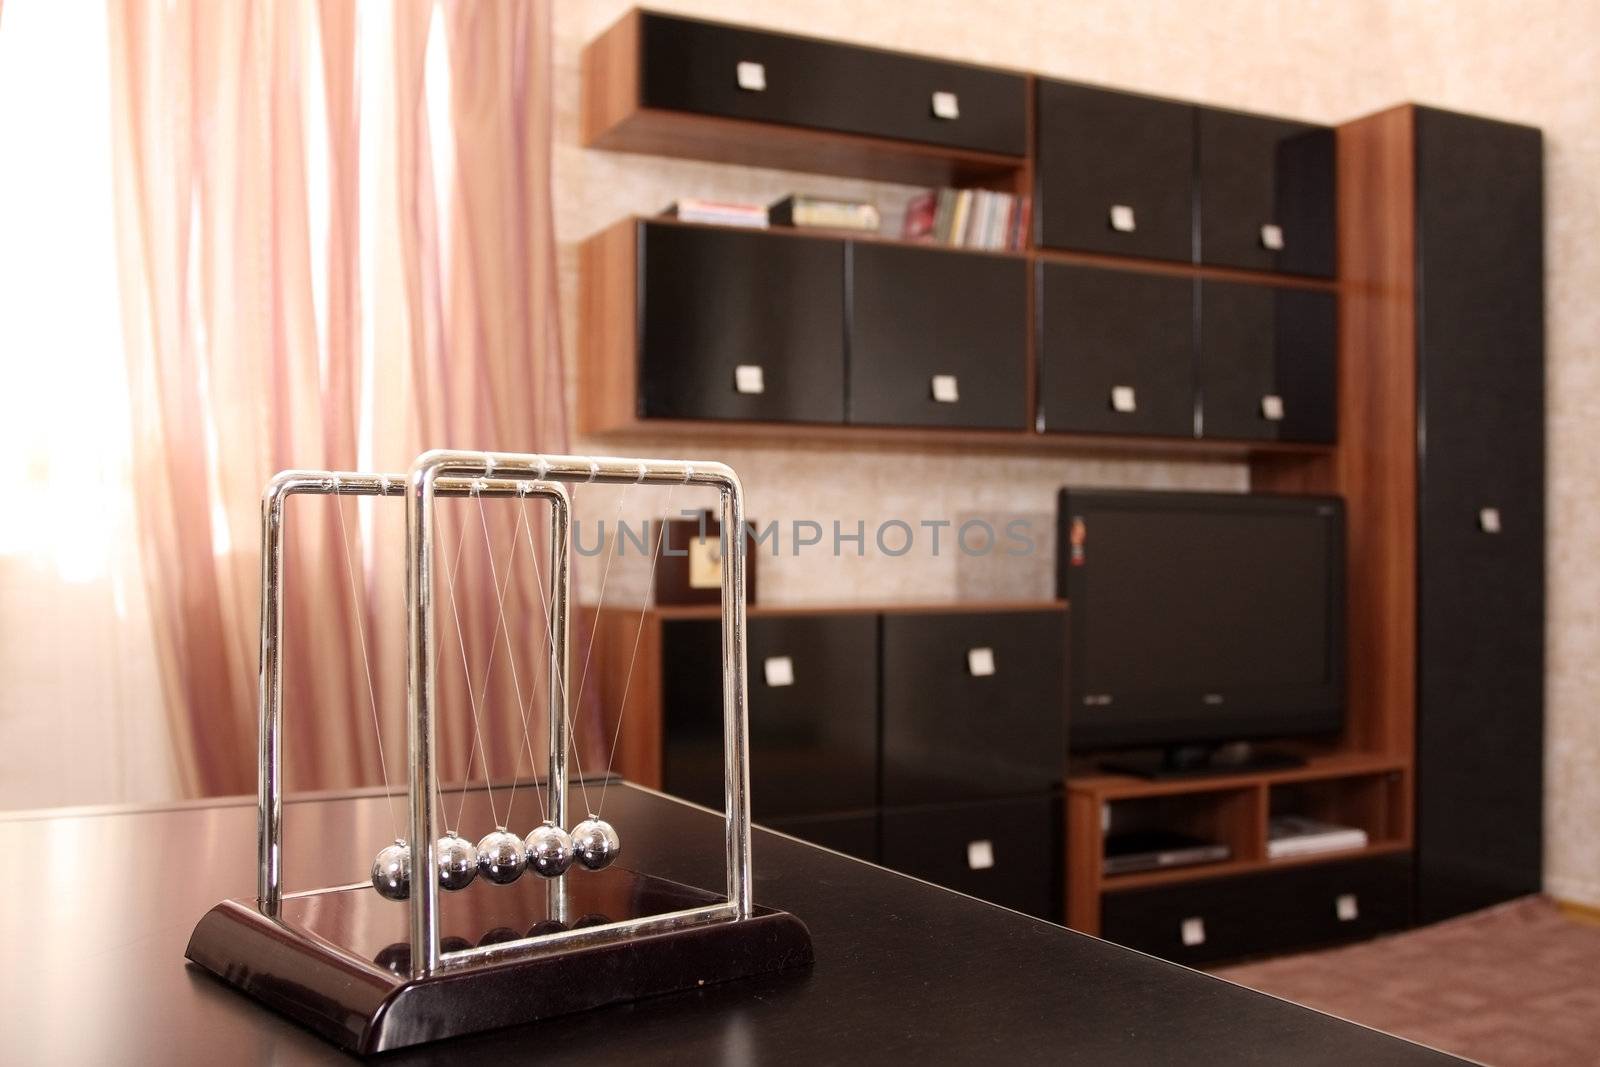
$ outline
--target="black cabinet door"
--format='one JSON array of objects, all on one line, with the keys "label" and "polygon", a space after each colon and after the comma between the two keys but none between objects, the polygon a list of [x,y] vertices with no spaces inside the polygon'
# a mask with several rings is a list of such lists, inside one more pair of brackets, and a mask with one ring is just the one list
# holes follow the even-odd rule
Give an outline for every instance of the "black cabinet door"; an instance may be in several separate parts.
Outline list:
[{"label": "black cabinet door", "polygon": [[1039,245],[1183,261],[1193,259],[1194,106],[1188,104],[1073,84],[1040,80],[1037,90],[1037,135],[1035,217]]},{"label": "black cabinet door", "polygon": [[882,137],[1017,156],[1026,154],[1026,79],[1019,75],[886,51],[650,13],[642,14],[640,95],[643,106]]},{"label": "black cabinet door", "polygon": [[[748,623],[750,760],[753,817],[760,820],[873,807],[877,802],[877,693],[876,618],[870,615],[759,617]],[[721,810],[724,795],[721,675],[721,626],[718,620],[668,620],[662,624],[661,674],[664,723],[664,785],[669,792]]]},{"label": "black cabinet door", "polygon": [[1418,805],[1419,915],[1428,922],[1540,889],[1542,872],[1544,564],[1544,397],[1542,140],[1535,129],[1420,108],[1416,111],[1420,496],[1418,520],[1419,628]]},{"label": "black cabinet door", "polygon": [[1052,263],[1038,264],[1038,399],[1042,429],[1055,431],[1192,437],[1195,422],[1194,281],[1183,278]]},{"label": "black cabinet door", "polygon": [[1200,284],[1200,350],[1199,371],[1202,436],[1210,438],[1332,443],[1336,435],[1337,297],[1327,292],[1202,280]]},{"label": "black cabinet door", "polygon": [[1271,952],[1282,952],[1368,937],[1406,926],[1410,913],[1410,856],[1394,856],[1309,865],[1232,878],[1206,879],[1167,887],[1109,892],[1103,897],[1101,935],[1106,939],[1191,966]]},{"label": "black cabinet door", "polygon": [[1198,185],[1200,262],[1208,264],[1327,277],[1335,274],[1335,133],[1329,127],[1202,107],[1198,111]]},{"label": "black cabinet door", "polygon": [[1062,845],[1059,798],[1049,794],[1024,799],[952,806],[887,809],[882,812],[882,863],[889,868],[1050,921],[1060,922],[1063,896],[1060,880]]},{"label": "black cabinet door", "polygon": [[843,242],[645,221],[639,228],[639,413],[642,417],[841,423],[844,418],[844,249]]},{"label": "black cabinet door", "polygon": [[1027,427],[1026,398],[1027,267],[1023,258],[864,243],[850,243],[849,422],[862,425],[1021,429]]},{"label": "black cabinet door", "polygon": [[772,829],[826,848],[874,863],[879,862],[879,818],[876,810],[863,812],[834,815],[779,818],[765,820],[765,824]]},{"label": "black cabinet door", "polygon": [[953,614],[891,614],[882,619],[882,798],[885,805],[955,802],[1054,788],[1062,780],[1065,755],[1065,693],[1066,621],[1065,612],[997,612]]}]

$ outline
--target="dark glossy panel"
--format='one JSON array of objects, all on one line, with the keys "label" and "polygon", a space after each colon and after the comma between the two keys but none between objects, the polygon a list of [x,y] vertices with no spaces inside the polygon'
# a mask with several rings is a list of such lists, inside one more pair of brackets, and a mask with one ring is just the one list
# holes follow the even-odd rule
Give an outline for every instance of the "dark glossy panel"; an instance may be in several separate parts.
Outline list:
[{"label": "dark glossy panel", "polygon": [[[1193,253],[1194,108],[1188,104],[1073,84],[1040,80],[1037,87],[1036,232],[1041,246],[1190,261]],[[1112,228],[1109,212],[1114,204],[1133,208],[1136,229],[1124,233]]]},{"label": "dark glossy panel", "polygon": [[[1204,107],[1198,109],[1198,192],[1201,263],[1327,277],[1335,275],[1335,133],[1330,127]],[[1262,227],[1267,223],[1280,227],[1283,247],[1276,251],[1263,242]]]},{"label": "dark glossy panel", "polygon": [[[1200,282],[1199,373],[1203,437],[1331,443],[1336,437],[1337,343],[1337,297],[1332,293],[1204,280]],[[1281,398],[1283,417],[1276,422],[1266,417],[1262,403],[1268,395]]]},{"label": "dark glossy panel", "polygon": [[[1064,612],[885,615],[882,622],[883,747],[882,794],[884,805],[944,803],[1034,792],[1054,788],[1064,776],[1066,737],[1066,617]],[[994,674],[976,677],[969,671],[969,651],[982,648],[992,650]]]},{"label": "dark glossy panel", "polygon": [[[859,243],[850,244],[849,422],[856,425],[1026,428],[1027,422],[1025,385],[1028,277],[1025,261],[1020,258]],[[955,375],[959,399],[953,403],[934,400],[931,383],[934,375]]]},{"label": "dark glossy panel", "polygon": [[[1273,1064],[1445,1064],[1460,1060],[1016,915],[758,830],[755,834],[756,901],[790,911],[807,922],[816,950],[815,967],[541,1022],[532,1026],[397,1054],[386,1062],[408,1064],[498,1060],[536,1046],[542,1062],[567,1064],[815,1064],[819,1046],[881,1061],[972,1062],[993,1056],[997,1033],[1018,1060],[1054,1062],[1066,1048],[1085,1062],[1116,1065],[1178,1060]],[[220,899],[250,895],[254,880],[255,814],[253,799],[237,798],[217,807],[0,818],[0,854],[46,856],[91,840],[113,878],[83,878],[55,866],[10,885],[0,916],[0,966],[18,978],[0,1001],[0,1026],[9,1059],[19,1063],[88,1064],[128,1063],[348,1064],[340,1051],[181,962],[192,926]],[[716,886],[723,877],[724,841],[720,817],[626,786],[612,785],[604,813],[623,833],[630,866],[688,885]],[[291,889],[351,881],[393,832],[386,802],[375,795],[286,803],[286,859]],[[480,790],[469,802],[475,828],[490,818]],[[173,857],[183,857],[183,877],[174,877]]]},{"label": "dark glossy panel", "polygon": [[1060,882],[1062,842],[1060,797],[1049,794],[1033,798],[962,805],[886,809],[883,814],[883,865],[1048,921],[1060,921],[1063,897]]},{"label": "dark glossy panel", "polygon": [[[648,13],[643,17],[641,95],[645,106],[891,138],[1019,156],[1026,154],[1026,80],[1020,76],[956,63]],[[765,91],[740,89],[736,68],[740,62],[758,62],[765,68]],[[954,119],[938,118],[931,109],[934,92],[956,93],[960,115]]]},{"label": "dark glossy panel", "polygon": [[879,818],[876,810],[839,815],[813,816],[770,819],[763,824],[772,829],[830,849],[874,863],[880,862],[879,833]]},{"label": "dark glossy panel", "polygon": [[[1038,264],[1039,404],[1045,430],[1190,437],[1194,432],[1195,396],[1194,365],[1194,282],[1189,279],[1051,263]],[[1132,412],[1118,411],[1111,400],[1114,388],[1133,388],[1135,405]]]},{"label": "dark glossy panel", "polygon": [[[838,423],[844,418],[844,251],[842,242],[710,228],[640,223],[639,410],[642,417],[788,421]],[[763,368],[764,392],[743,394],[735,389],[735,367],[750,363]]]},{"label": "dark glossy panel", "polygon": [[[778,616],[748,621],[749,702],[752,809],[757,820],[868,808],[877,803],[877,635],[874,615]],[[717,620],[669,620],[662,623],[662,696],[664,716],[664,784],[668,792],[720,809],[724,796],[721,682],[721,625]],[[765,661],[787,656],[792,666],[793,684],[773,687],[766,682]]]},{"label": "dark glossy panel", "polygon": [[[1418,774],[1419,909],[1422,919],[1437,919],[1540,889],[1542,875],[1544,548],[1544,397],[1542,142],[1538,130],[1426,109],[1416,112],[1419,282],[1419,659]],[[1500,533],[1485,533],[1478,517],[1485,506],[1499,509]]]},{"label": "dark glossy panel", "polygon": [[[1410,912],[1410,857],[1399,856],[1302,866],[1234,878],[1204,879],[1178,886],[1112,892],[1103,896],[1102,933],[1106,939],[1192,966],[1270,952],[1282,952],[1366,937],[1405,926]],[[1355,897],[1355,917],[1341,920],[1337,907],[1339,896]],[[1185,943],[1185,923],[1200,939]]]}]

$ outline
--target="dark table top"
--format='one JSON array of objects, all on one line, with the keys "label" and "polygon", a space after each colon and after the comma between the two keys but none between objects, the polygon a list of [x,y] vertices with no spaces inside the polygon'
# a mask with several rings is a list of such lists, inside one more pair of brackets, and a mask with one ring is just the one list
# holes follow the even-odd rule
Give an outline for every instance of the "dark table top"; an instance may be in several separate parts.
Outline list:
[{"label": "dark table top", "polygon": [[[1440,1064],[1461,1062],[1440,1053],[763,830],[755,838],[756,900],[798,914],[811,929],[817,959],[813,968],[600,1010],[386,1056],[386,1062],[721,1063],[1017,1063]],[[183,952],[194,923],[218,900],[253,895],[255,835],[253,799],[159,809],[28,813],[0,818],[0,856],[6,857],[6,882],[0,904],[0,1061],[23,1064],[325,1063],[347,1057],[185,962]],[[373,853],[394,835],[382,795],[303,798],[286,805],[285,878],[289,890],[362,881]],[[722,885],[720,817],[645,790],[613,784],[605,811],[623,836],[628,865],[696,886]],[[462,826],[489,824],[477,794]]]}]

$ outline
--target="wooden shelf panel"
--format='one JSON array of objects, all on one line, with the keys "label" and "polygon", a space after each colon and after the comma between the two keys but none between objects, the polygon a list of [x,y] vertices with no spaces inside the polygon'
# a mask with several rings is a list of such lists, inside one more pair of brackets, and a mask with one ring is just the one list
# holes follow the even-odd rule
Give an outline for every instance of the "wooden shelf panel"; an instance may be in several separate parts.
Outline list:
[{"label": "wooden shelf panel", "polygon": [[1407,852],[1411,847],[1410,841],[1376,841],[1365,847],[1276,860],[1258,859],[1231,860],[1215,863],[1120,875],[1102,876],[1098,888],[1104,893],[1171,885],[1194,881],[1355,859],[1362,859]]},{"label": "wooden shelf panel", "polygon": [[[1068,610],[1064,600],[948,600],[940,601],[823,603],[817,604],[748,605],[747,618],[831,615],[879,614],[985,614]],[[686,605],[652,605],[648,610],[650,614],[663,620],[690,619],[715,619],[721,617],[720,604],[690,604]],[[589,612],[621,612],[639,615],[638,605],[600,607],[585,603],[580,609]]]},{"label": "wooden shelf panel", "polygon": [[1409,760],[1383,754],[1350,752],[1311,757],[1305,766],[1266,771],[1188,778],[1150,780],[1127,775],[1097,774],[1070,777],[1067,784],[1069,792],[1091,794],[1103,801],[1138,797],[1212,793],[1251,787],[1349,777],[1362,777],[1409,770]]}]

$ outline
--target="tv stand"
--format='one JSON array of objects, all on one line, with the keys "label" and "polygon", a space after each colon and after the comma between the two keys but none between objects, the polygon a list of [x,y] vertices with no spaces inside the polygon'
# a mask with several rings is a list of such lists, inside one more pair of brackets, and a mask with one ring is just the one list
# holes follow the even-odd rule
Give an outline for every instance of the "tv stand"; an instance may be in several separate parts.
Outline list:
[{"label": "tv stand", "polygon": [[1258,748],[1250,744],[1234,743],[1221,745],[1189,745],[1122,753],[1099,761],[1098,765],[1107,772],[1129,774],[1153,780],[1247,773],[1301,767],[1307,762],[1302,757],[1278,750]]}]

